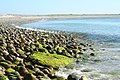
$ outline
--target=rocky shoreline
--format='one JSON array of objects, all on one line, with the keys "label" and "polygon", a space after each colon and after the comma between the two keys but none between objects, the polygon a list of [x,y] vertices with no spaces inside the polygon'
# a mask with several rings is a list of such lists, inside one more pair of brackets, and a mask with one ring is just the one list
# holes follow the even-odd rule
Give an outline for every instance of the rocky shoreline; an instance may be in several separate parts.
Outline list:
[{"label": "rocky shoreline", "polygon": [[[61,66],[66,66],[74,61],[73,58],[78,62],[83,59],[87,60],[88,59],[92,56],[95,56],[96,54],[94,47],[93,49],[92,46],[93,44],[86,42],[80,42],[80,40],[78,41],[77,37],[73,36],[76,35],[71,33],[70,34],[63,32],[56,33],[44,32],[37,31],[25,29],[17,28],[10,24],[20,24],[32,22],[37,21],[41,18],[38,19],[31,19],[26,21],[26,20],[17,19],[17,21],[12,19],[8,20],[8,22],[0,20],[1,21],[0,28],[0,80],[66,80],[65,78],[58,76],[55,75],[55,71]],[[68,80],[77,80],[79,79],[75,79],[74,75],[69,74],[71,75],[68,76]],[[85,75],[80,77],[82,78],[78,80],[87,80]]]}]

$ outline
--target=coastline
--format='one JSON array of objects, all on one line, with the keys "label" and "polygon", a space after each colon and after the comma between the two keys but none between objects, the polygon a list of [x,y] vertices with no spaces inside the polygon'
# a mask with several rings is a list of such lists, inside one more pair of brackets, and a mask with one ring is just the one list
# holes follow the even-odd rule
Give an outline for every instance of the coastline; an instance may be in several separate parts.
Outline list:
[{"label": "coastline", "polygon": [[[24,36],[24,32],[27,32],[27,30],[29,35],[29,31],[32,31],[34,33],[38,32],[39,34],[39,31],[41,35],[48,33],[46,34],[49,34],[47,35],[52,34],[48,32],[50,31],[46,32],[43,31],[43,32],[37,30],[22,28],[16,27],[18,28],[14,27],[17,25],[26,24],[42,20],[46,19],[44,20],[55,19],[60,19],[73,18],[77,18],[75,17],[80,18],[92,18],[90,17],[95,18],[100,18],[104,17],[104,18],[108,17],[108,16],[101,16],[103,17],[99,16],[100,17],[96,16],[92,17],[94,16],[81,16],[83,17],[79,16],[75,15],[77,16],[63,16],[59,15],[61,16],[56,15],[58,16],[53,15],[47,16],[43,16],[42,17],[40,16],[35,17],[37,16],[31,16],[33,17],[24,15],[23,16],[19,15],[19,17],[17,14],[17,17],[10,16],[8,17],[9,16],[2,18],[0,18],[0,25],[5,27],[6,28],[7,26],[8,29],[6,30],[10,30],[13,29],[13,30],[22,32]],[[91,46],[91,44],[86,42],[82,44],[81,42],[82,46],[86,46],[88,47],[83,47],[83,49],[86,48],[84,49],[90,48],[92,48],[87,46]],[[52,76],[54,73],[54,71],[51,73],[50,72],[46,75],[48,75],[50,76],[46,78],[49,78],[54,77]],[[118,17],[118,15],[114,15],[114,16],[109,15],[109,16],[109,18],[113,17],[111,18]],[[50,70],[54,70],[52,69],[48,67],[43,67],[46,69],[49,71]],[[63,33],[62,35],[67,35]],[[80,61],[78,58],[78,63]],[[20,58],[18,57],[18,59],[22,59]],[[44,72],[44,69],[42,69],[43,71]],[[24,64],[22,65],[27,65],[25,64]],[[16,69],[14,68],[13,68],[11,69]],[[5,30],[4,27],[3,29]],[[40,67],[39,69],[41,69]],[[44,73],[42,74],[44,75]],[[54,32],[53,33],[54,35]],[[61,35],[61,32],[60,33]],[[70,38],[70,35],[69,36]],[[93,55],[94,57],[94,54]],[[77,58],[77,55],[76,56]],[[87,58],[86,59],[87,61]],[[55,78],[55,75],[54,76]]]},{"label": "coastline", "polygon": [[[44,19],[42,20],[53,19],[65,19],[69,18],[67,19],[72,18],[120,18],[120,14],[55,14],[51,15],[53,14],[49,15],[25,15],[11,14],[0,14],[0,18],[1,22],[0,20],[1,24],[3,22],[4,24],[5,21],[9,23],[12,23],[13,22],[17,24],[17,23],[20,24],[20,23],[23,24],[35,21],[41,20]],[[9,21],[12,20],[12,22]]]},{"label": "coastline", "polygon": [[[53,18],[54,17],[47,18],[49,17],[36,17],[38,18],[29,16],[25,17],[25,16],[8,15],[3,17],[0,17],[0,60],[0,78],[11,79],[18,79],[22,80],[23,79],[28,80],[28,78],[36,80],[37,79],[45,79],[49,80],[54,79],[64,79],[64,77],[62,77],[55,75],[55,71],[61,66],[66,66],[70,63],[73,62],[73,58],[85,59],[86,59],[90,56],[95,56],[94,50],[91,50],[92,52],[87,55],[89,56],[84,56],[84,52],[89,48],[89,51],[90,49],[92,44],[86,43],[80,43],[78,44],[75,37],[62,32],[58,33],[43,32],[36,30],[27,29],[16,27],[16,25],[20,25],[38,21],[45,19],[55,19],[55,17]],[[58,17],[57,17],[57,18],[61,19]],[[77,63],[79,61],[78,59]]]}]

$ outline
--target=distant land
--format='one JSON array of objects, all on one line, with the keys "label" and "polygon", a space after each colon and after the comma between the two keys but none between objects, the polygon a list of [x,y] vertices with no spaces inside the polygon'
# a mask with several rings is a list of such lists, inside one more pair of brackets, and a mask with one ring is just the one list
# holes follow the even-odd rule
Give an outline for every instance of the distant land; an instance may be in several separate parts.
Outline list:
[{"label": "distant land", "polygon": [[29,17],[34,18],[41,18],[39,17],[44,18],[104,18],[107,17],[105,18],[112,17],[116,17],[114,18],[120,17],[120,14],[55,14],[41,15],[33,15],[27,14],[29,15],[23,14],[0,14],[0,18],[7,18],[20,17],[31,18]]}]

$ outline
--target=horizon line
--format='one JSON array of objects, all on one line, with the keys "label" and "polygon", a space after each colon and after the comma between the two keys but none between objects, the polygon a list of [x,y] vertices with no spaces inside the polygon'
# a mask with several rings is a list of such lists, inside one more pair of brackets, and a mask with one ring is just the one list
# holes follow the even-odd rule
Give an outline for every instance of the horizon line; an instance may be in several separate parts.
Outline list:
[{"label": "horizon line", "polygon": [[0,15],[120,15],[120,13],[53,13],[51,14],[52,13],[44,14],[27,14],[15,13],[17,14],[13,13],[0,13]]}]

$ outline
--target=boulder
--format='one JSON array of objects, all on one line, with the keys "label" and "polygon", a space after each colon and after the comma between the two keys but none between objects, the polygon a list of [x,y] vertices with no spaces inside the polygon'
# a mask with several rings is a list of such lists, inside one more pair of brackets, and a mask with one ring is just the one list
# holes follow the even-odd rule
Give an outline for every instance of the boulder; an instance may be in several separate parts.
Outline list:
[{"label": "boulder", "polygon": [[75,73],[71,73],[73,74],[69,74],[69,77],[68,75],[67,80],[79,80],[79,77],[77,75],[79,74]]},{"label": "boulder", "polygon": [[0,80],[9,80],[7,76],[3,75],[1,77],[0,75]]},{"label": "boulder", "polygon": [[67,79],[68,80],[88,80],[86,76],[87,75],[83,75],[80,77],[77,73],[73,73],[69,75]]},{"label": "boulder", "polygon": [[24,79],[22,80],[37,80],[37,79],[33,74],[27,73],[24,77]]},{"label": "boulder", "polygon": [[81,76],[80,80],[88,80],[86,76],[84,75],[82,76]]}]

